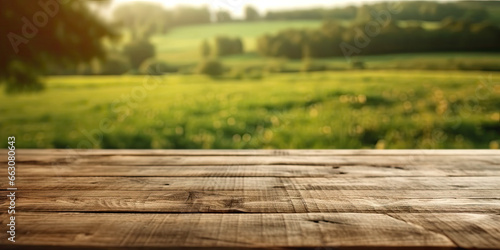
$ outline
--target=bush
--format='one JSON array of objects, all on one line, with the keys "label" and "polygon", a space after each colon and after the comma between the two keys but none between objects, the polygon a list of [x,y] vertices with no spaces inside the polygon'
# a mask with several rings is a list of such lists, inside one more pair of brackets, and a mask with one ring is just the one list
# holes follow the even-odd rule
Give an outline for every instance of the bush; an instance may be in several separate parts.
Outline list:
[{"label": "bush", "polygon": [[149,41],[145,40],[137,40],[139,41],[134,41],[124,46],[123,53],[130,61],[132,67],[135,69],[139,69],[139,68],[144,61],[155,56],[155,47]]},{"label": "bush", "polygon": [[207,61],[202,61],[198,67],[197,69],[197,73],[212,76],[218,76],[222,75],[224,71],[224,67],[223,66],[220,62],[211,60]]},{"label": "bush", "polygon": [[208,58],[210,56],[211,52],[211,50],[209,42],[206,40],[202,41],[202,42],[200,46],[200,50],[202,58]]},{"label": "bush", "polygon": [[353,60],[351,63],[351,68],[354,69],[365,69],[365,63],[362,61],[357,60]]},{"label": "bush", "polygon": [[20,92],[40,91],[45,87],[41,82],[38,77],[39,74],[32,68],[28,66],[20,61],[14,61],[9,64],[8,69],[8,75],[6,79],[6,87],[5,91],[9,93]]},{"label": "bush", "polygon": [[126,57],[119,55],[111,55],[102,63],[102,67],[101,74],[106,75],[121,75],[127,73],[131,68],[131,67],[130,63]]},{"label": "bush", "polygon": [[148,59],[150,60],[146,60],[141,66],[139,70],[141,74],[148,75],[162,75],[168,73],[174,73],[179,71],[179,69],[164,62],[155,60],[153,59]]},{"label": "bush", "polygon": [[242,54],[244,50],[243,45],[241,38],[234,38],[223,36],[217,36],[215,39],[215,55],[220,56],[232,55],[237,54]]}]

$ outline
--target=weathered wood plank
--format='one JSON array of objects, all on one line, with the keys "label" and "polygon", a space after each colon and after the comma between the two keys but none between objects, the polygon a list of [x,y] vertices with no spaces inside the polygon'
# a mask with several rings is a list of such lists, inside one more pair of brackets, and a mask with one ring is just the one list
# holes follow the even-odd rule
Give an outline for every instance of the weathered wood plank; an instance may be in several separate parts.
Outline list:
[{"label": "weathered wood plank", "polygon": [[[314,213],[308,214],[97,214],[75,213],[33,213],[27,212],[18,214],[18,246],[23,245],[101,246],[154,247],[194,247],[198,246],[213,247],[347,247],[445,247],[452,248],[456,245],[445,236],[382,214],[357,214],[353,213],[321,214]],[[5,217],[1,217],[3,225],[7,223]],[[7,244],[3,240],[1,244]]]},{"label": "weathered wood plank", "polygon": [[435,214],[421,214],[405,213],[403,214],[391,214],[392,217],[416,226],[422,227],[429,231],[444,235],[445,235],[457,245],[464,248],[500,249],[500,216],[497,214],[447,214],[443,215]]},{"label": "weathered wood plank", "polygon": [[[41,166],[30,164],[26,165],[24,164],[17,170],[17,174],[24,177],[45,176],[66,176],[70,177],[85,176],[106,176],[181,177],[300,177],[339,177],[339,175],[346,177],[419,177],[474,176],[500,176],[500,165],[491,165],[483,164],[460,168],[453,165],[397,165],[393,166],[353,165],[338,166],[290,165],[244,165],[240,166],[236,165],[222,166],[121,166],[91,165],[85,166],[64,164],[52,166]],[[7,172],[1,172],[0,177],[7,175]]]},{"label": "weathered wood plank", "polygon": [[[456,247],[494,249],[500,249],[500,150],[417,150],[332,150],[209,150],[95,150],[85,151],[63,150],[29,150],[21,149],[16,151],[17,173],[17,246],[45,247],[52,250],[54,246],[109,249],[124,246],[128,248],[227,247],[237,248],[244,247],[392,247],[396,249],[403,247],[440,248],[451,249]],[[0,203],[3,208],[6,204],[6,182],[0,182]],[[0,249],[13,248],[3,237],[0,241]],[[0,210],[1,223],[7,224],[6,210]],[[0,159],[0,166],[6,166],[6,159]],[[0,177],[5,178],[7,172],[0,172]]]},{"label": "weathered wood plank", "polygon": [[[18,178],[17,185],[24,190],[147,190],[151,191],[174,190],[202,190],[206,191],[257,190],[270,190],[274,189],[295,190],[460,190],[500,190],[500,177],[398,177],[373,177],[367,178],[343,177],[335,178],[320,178],[256,177],[23,177]],[[0,189],[6,190],[7,186],[6,182],[1,184]]]},{"label": "weathered wood plank", "polygon": [[[456,155],[452,157],[444,157],[439,155],[403,156],[394,155],[384,156],[377,155],[359,156],[300,156],[296,155],[278,156],[185,156],[156,156],[158,155],[146,156],[112,155],[85,155],[81,156],[73,155],[26,155],[18,154],[16,160],[20,164],[53,165],[67,164],[83,166],[94,165],[137,166],[202,166],[225,165],[307,165],[328,166],[351,165],[380,165],[393,166],[402,164],[407,165],[455,165],[458,167],[466,167],[470,165],[486,164],[491,165],[500,165],[500,155],[483,156],[465,155]],[[6,159],[1,159],[5,163],[6,165]]]},{"label": "weathered wood plank", "polygon": [[[444,190],[440,191],[364,190],[294,190],[272,189],[274,190],[256,191],[243,190],[237,191],[201,191],[197,190],[179,191],[69,191],[62,192],[46,191],[21,191],[17,193],[19,211],[43,211],[66,212],[70,211],[91,212],[178,213],[214,212],[235,213],[323,213],[342,212],[365,213],[416,212],[425,213],[461,213],[465,212],[484,213],[495,213],[500,210],[500,193],[496,190]],[[3,194],[0,204],[7,206],[8,202]]]}]

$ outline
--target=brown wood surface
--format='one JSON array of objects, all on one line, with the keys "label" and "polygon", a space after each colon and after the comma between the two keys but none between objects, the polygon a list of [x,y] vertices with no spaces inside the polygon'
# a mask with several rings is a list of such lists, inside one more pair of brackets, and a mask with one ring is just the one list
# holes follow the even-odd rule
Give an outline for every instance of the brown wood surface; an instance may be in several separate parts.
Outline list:
[{"label": "brown wood surface", "polygon": [[[0,249],[99,249],[254,248],[269,248],[354,249],[363,248],[452,249],[461,248],[500,249],[500,151],[494,150],[288,150],[16,150],[16,243],[8,243],[6,232],[0,239]],[[0,164],[5,171],[0,171],[1,227],[7,232],[8,214],[6,157],[2,157]],[[7,151],[0,149],[0,155],[7,155]]]}]

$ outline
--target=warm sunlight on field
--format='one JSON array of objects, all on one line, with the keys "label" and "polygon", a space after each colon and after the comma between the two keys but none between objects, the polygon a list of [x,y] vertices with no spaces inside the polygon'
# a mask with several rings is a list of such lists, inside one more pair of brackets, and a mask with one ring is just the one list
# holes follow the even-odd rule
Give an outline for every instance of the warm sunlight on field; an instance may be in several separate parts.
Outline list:
[{"label": "warm sunlight on field", "polygon": [[[343,148],[489,148],[500,140],[499,125],[500,89],[498,83],[491,81],[500,77],[498,73],[475,72],[375,71],[276,74],[257,79],[211,79],[199,76],[163,76],[160,84],[153,84],[151,77],[141,76],[105,77],[54,77],[49,80],[45,92],[36,95],[16,96],[1,95],[2,116],[0,122],[3,127],[1,135],[22,134],[17,146],[32,148],[76,148],[80,147],[111,148]],[[108,129],[101,130],[101,125]]]}]

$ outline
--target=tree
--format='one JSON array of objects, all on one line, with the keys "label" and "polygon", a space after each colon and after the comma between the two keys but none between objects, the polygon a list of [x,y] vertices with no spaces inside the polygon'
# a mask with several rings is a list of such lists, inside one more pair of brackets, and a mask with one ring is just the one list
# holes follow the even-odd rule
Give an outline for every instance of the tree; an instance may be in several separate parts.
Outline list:
[{"label": "tree", "polygon": [[129,60],[133,69],[139,69],[142,63],[148,59],[154,57],[155,55],[155,47],[149,41],[145,40],[136,40],[124,46],[123,53]]},{"label": "tree", "polygon": [[245,9],[245,17],[247,21],[255,21],[261,18],[258,12],[254,7],[250,6],[246,6]]},{"label": "tree", "polygon": [[207,40],[204,40],[201,44],[200,48],[201,56],[204,58],[208,58],[210,56],[211,52],[210,46]]},{"label": "tree", "polygon": [[39,75],[47,71],[48,65],[64,65],[88,62],[95,58],[105,56],[105,49],[101,41],[105,38],[113,38],[117,37],[111,26],[99,19],[89,8],[91,0],[68,0],[64,1],[48,0],[37,1],[29,4],[24,1],[7,1],[3,0],[0,15],[0,35],[0,53],[2,58],[0,62],[0,81],[5,81],[8,85],[7,90],[18,91],[33,89],[40,89]]},{"label": "tree", "polygon": [[364,23],[369,22],[372,18],[371,16],[369,7],[365,5],[363,5],[357,9],[357,12],[356,16],[355,21],[359,23]]},{"label": "tree", "polygon": [[244,47],[243,49],[243,44],[240,38],[236,37],[237,38],[233,38],[225,36],[217,36],[215,39],[215,45],[214,54],[218,56],[223,56],[230,55],[239,54],[243,53]]},{"label": "tree", "polygon": [[137,37],[143,38],[159,33],[165,33],[172,24],[172,16],[160,3],[140,2],[129,2],[117,6],[113,13],[113,20],[119,23],[123,27],[127,29]]},{"label": "tree", "polygon": [[173,12],[173,24],[177,26],[197,24],[201,24],[210,23],[211,17],[209,9],[205,6],[199,8],[181,5],[176,8]]},{"label": "tree", "polygon": [[231,15],[228,11],[224,10],[220,10],[215,13],[216,21],[219,23],[225,22],[229,22],[233,20],[232,19]]}]

